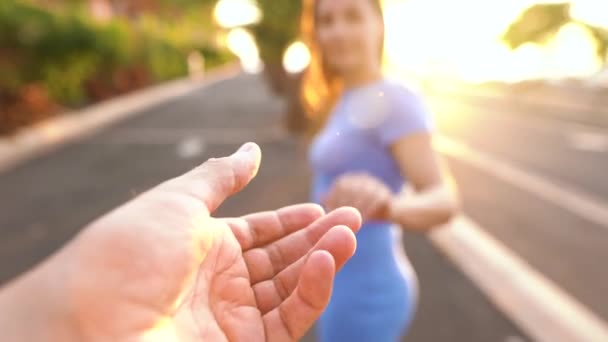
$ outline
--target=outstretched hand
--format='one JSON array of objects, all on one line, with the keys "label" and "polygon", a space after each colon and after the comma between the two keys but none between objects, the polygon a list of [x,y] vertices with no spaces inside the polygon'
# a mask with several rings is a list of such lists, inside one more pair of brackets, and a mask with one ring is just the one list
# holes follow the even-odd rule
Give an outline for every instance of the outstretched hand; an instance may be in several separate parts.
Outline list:
[{"label": "outstretched hand", "polygon": [[[118,341],[294,341],[304,335],[328,303],[335,273],[356,250],[355,234],[361,223],[360,215],[352,208],[340,208],[326,215],[317,205],[306,204],[234,218],[215,219],[210,215],[227,197],[241,190],[257,173],[261,156],[256,144],[247,144],[231,157],[210,160],[187,174],[162,184],[92,224],[73,241],[42,265],[7,287],[0,294],[0,311],[13,306],[13,318],[0,318],[0,328],[14,336],[42,337],[33,340]],[[30,317],[26,326],[19,318]],[[27,328],[26,335],[19,331],[19,326]],[[40,329],[32,328],[35,323],[40,323]]]}]

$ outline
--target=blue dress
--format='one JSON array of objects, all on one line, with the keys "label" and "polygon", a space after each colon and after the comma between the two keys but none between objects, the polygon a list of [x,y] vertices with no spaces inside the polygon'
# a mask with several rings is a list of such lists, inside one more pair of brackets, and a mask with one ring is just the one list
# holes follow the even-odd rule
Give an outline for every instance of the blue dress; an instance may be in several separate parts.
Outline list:
[{"label": "blue dress", "polygon": [[[337,104],[325,127],[313,142],[310,152],[310,160],[313,171],[312,201],[318,202],[330,189],[337,177],[350,172],[365,172],[381,180],[395,193],[400,192],[406,181],[390,151],[390,145],[400,138],[412,134],[431,131],[432,123],[427,110],[419,96],[400,84],[387,80],[382,80],[366,86],[346,91]],[[400,229],[390,222],[366,221],[357,236],[357,251],[353,257],[336,276],[333,293],[329,304],[317,325],[320,342],[359,341],[387,342],[397,341],[406,331],[414,316],[417,299],[417,280],[403,249]]]}]

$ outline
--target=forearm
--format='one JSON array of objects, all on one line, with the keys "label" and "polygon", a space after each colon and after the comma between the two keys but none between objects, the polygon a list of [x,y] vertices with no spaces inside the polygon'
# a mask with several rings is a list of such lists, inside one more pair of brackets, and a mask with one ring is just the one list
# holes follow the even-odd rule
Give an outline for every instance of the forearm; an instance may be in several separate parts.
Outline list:
[{"label": "forearm", "polygon": [[418,194],[401,194],[395,197],[392,202],[389,215],[390,220],[400,225],[405,229],[423,232],[442,225],[448,223],[458,210],[458,206],[455,194],[444,187],[437,187],[437,188]]}]

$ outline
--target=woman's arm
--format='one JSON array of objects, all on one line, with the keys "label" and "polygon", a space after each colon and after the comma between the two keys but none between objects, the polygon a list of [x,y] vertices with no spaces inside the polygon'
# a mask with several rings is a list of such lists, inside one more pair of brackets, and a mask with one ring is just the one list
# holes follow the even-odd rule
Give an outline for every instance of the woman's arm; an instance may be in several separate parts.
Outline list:
[{"label": "woman's arm", "polygon": [[409,182],[413,192],[404,192],[394,197],[390,204],[389,219],[408,229],[418,231],[425,231],[448,222],[458,211],[458,204],[454,187],[452,186],[450,175],[442,165],[438,155],[434,151],[432,145],[432,134],[424,132],[405,136],[395,141],[391,146],[391,151],[403,175]]}]

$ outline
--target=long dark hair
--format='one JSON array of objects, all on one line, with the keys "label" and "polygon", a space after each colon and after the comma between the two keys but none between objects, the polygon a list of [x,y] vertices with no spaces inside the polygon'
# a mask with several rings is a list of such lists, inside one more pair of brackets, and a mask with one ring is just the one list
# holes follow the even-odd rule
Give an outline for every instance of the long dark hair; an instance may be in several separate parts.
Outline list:
[{"label": "long dark hair", "polygon": [[[332,72],[325,63],[319,47],[316,40],[316,32],[318,12],[318,4],[320,0],[303,0],[302,16],[301,23],[301,31],[304,42],[309,48],[311,56],[310,64],[303,78],[302,83],[300,98],[310,123],[310,134],[313,135],[317,133],[319,129],[323,127],[336,102],[341,95],[343,89],[342,82],[336,74]],[[383,23],[383,14],[381,0],[368,0],[381,18]],[[382,36],[380,50],[382,59],[384,43],[384,37]]]}]

